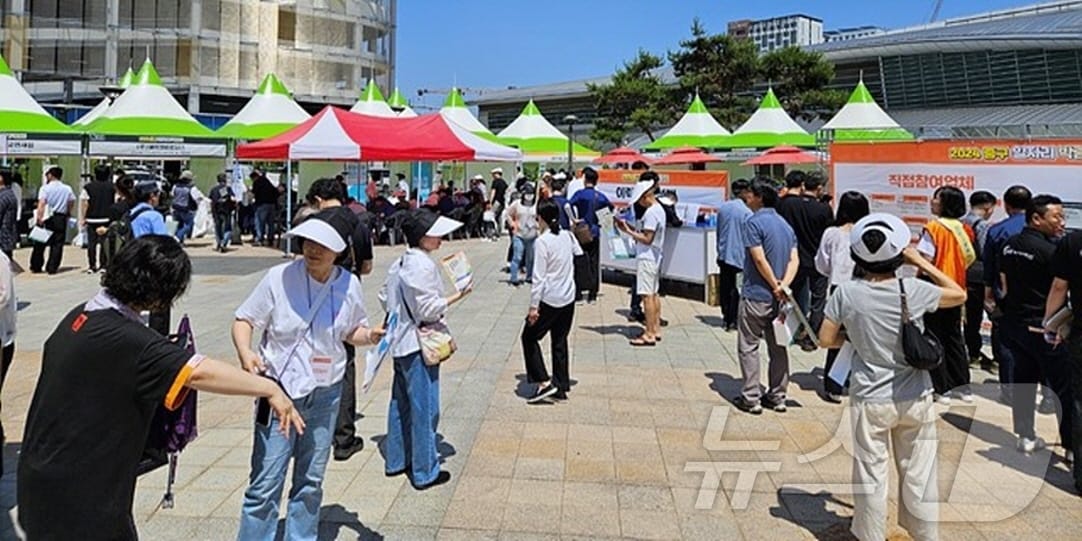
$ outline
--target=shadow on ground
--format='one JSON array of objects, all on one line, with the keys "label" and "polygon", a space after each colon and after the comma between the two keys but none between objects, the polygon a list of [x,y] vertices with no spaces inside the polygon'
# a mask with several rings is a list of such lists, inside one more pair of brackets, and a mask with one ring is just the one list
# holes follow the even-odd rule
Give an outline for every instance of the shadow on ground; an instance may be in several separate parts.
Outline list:
[{"label": "shadow on ground", "polygon": [[813,494],[799,489],[788,488],[777,490],[778,506],[770,508],[771,516],[789,521],[811,533],[815,539],[822,541],[846,541],[856,539],[848,530],[850,518],[828,509],[830,503],[847,508],[852,509],[852,505],[838,499],[833,495],[824,491]]}]

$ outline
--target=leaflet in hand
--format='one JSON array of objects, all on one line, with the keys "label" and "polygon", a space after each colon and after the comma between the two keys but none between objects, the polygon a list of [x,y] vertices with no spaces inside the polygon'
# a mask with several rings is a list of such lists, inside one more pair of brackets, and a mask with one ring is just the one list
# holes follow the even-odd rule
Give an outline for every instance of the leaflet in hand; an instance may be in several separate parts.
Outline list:
[{"label": "leaflet in hand", "polygon": [[458,291],[463,291],[473,285],[473,275],[472,268],[464,252],[457,252],[457,253],[444,257],[441,261],[443,268],[453,282]]},{"label": "leaflet in hand", "polygon": [[375,378],[383,362],[388,354],[395,337],[398,318],[397,312],[392,312],[386,319],[385,329],[386,333],[375,348],[369,349],[366,353],[364,378],[362,384],[362,392],[367,392]]},{"label": "leaflet in hand", "polygon": [[632,251],[628,244],[628,239],[621,235],[615,227],[615,216],[611,210],[607,208],[603,208],[596,211],[596,215],[601,231],[601,236],[605,244],[607,244],[613,259],[632,259]]}]

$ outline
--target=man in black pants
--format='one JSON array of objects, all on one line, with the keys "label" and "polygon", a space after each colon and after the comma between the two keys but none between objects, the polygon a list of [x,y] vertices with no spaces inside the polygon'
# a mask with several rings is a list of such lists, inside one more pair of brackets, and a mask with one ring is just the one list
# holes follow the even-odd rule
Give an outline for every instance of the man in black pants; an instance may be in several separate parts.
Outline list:
[{"label": "man in black pants", "polygon": [[[75,204],[75,195],[71,188],[62,182],[63,170],[58,167],[52,167],[46,173],[47,183],[39,191],[35,217],[37,225],[53,233],[45,243],[34,242],[30,262],[31,273],[41,273],[43,269],[50,275],[57,274],[61,265],[69,217]],[[48,263],[45,263],[44,252],[47,245],[49,249]]]},{"label": "man in black pants", "polygon": [[[99,166],[95,171],[94,179],[85,185],[81,195],[82,216],[81,227],[85,229],[88,264],[86,274],[92,274],[104,270],[108,263],[105,245],[105,237],[110,221],[110,211],[116,199],[114,186],[111,180],[112,173],[107,166]],[[102,252],[99,263],[99,246]]]},{"label": "man in black pants", "polygon": [[576,267],[576,289],[578,293],[586,291],[586,301],[592,305],[596,300],[600,285],[600,228],[596,215],[597,210],[604,208],[612,210],[613,206],[606,196],[596,189],[598,174],[594,169],[587,167],[583,170],[584,188],[580,190],[569,200],[569,204],[574,208],[578,220],[586,223],[589,227],[593,240],[587,243],[580,243],[584,255],[576,259],[579,263]]},{"label": "man in black pants", "polygon": [[1031,206],[1026,212],[1026,226],[1021,233],[1010,238],[1004,246],[999,259],[999,270],[1005,285],[1005,296],[1002,300],[1004,339],[1014,356],[1012,418],[1020,452],[1028,454],[1045,447],[1045,442],[1036,436],[1034,428],[1034,409],[1037,384],[1045,380],[1061,401],[1059,435],[1065,449],[1073,449],[1072,418],[1075,413],[1071,392],[1070,355],[1066,349],[1044,339],[1043,324],[1048,297],[1054,281],[1053,266],[1057,238],[1065,231],[1065,217],[1062,201],[1055,196],[1040,195],[1033,198]]},{"label": "man in black pants", "polygon": [[[829,280],[815,269],[814,259],[825,231],[833,223],[833,214],[831,208],[819,200],[823,179],[819,174],[804,174],[794,170],[787,178],[787,185],[791,186],[794,182],[788,177],[802,178],[802,192],[798,195],[792,195],[792,186],[789,195],[779,200],[776,211],[793,229],[797,237],[800,262],[798,273],[792,284],[792,290],[799,308],[807,317],[811,328],[817,332],[822,320]],[[806,336],[798,341],[804,351],[812,351],[816,348],[813,342]]]},{"label": "man in black pants", "polygon": [[[1074,413],[1070,421],[1073,438],[1073,446],[1064,453],[1071,463],[1076,493],[1082,494],[1082,466],[1077,459],[1082,451],[1082,231],[1072,231],[1059,242],[1053,255],[1050,269],[1054,278],[1047,297],[1043,320],[1047,321],[1062,308],[1066,306],[1069,293],[1071,310],[1074,316],[1067,345],[1068,356],[1065,364],[1069,376],[1070,400],[1061,398],[1063,408]],[[1045,329],[1045,338],[1059,345],[1065,338],[1059,333],[1059,329]]]},{"label": "man in black pants", "polygon": [[750,184],[746,179],[739,179],[732,184],[732,197],[717,209],[716,243],[720,282],[720,303],[725,331],[737,331],[737,321],[740,293],[737,287],[737,276],[742,272],[746,255],[743,230],[745,222],[753,213],[745,202]]},{"label": "man in black pants", "polygon": [[960,220],[970,226],[974,233],[975,240],[974,244],[977,260],[968,268],[966,281],[967,299],[965,306],[964,335],[969,362],[971,365],[979,363],[982,369],[988,370],[992,369],[992,360],[982,353],[983,341],[981,330],[984,319],[984,294],[985,290],[983,257],[984,249],[991,224],[989,221],[995,208],[996,196],[989,191],[976,191],[969,195],[970,212]]},{"label": "man in black pants", "polygon": [[[319,212],[313,215],[328,222],[346,242],[347,247],[335,262],[348,272],[353,272],[360,280],[372,270],[373,254],[370,231],[353,211],[341,203],[345,198],[341,183],[331,178],[323,178],[314,182],[306,197],[309,203],[319,208]],[[345,346],[347,358],[337,421],[334,437],[334,460],[344,461],[363,449],[364,440],[356,435],[356,350],[348,342]]]}]

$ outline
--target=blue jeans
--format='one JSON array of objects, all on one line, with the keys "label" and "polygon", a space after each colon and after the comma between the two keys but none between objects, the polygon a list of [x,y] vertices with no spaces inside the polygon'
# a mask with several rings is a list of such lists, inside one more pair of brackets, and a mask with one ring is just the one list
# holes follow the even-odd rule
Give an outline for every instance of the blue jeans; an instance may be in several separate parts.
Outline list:
[{"label": "blue jeans", "polygon": [[439,366],[427,366],[418,350],[410,355],[394,358],[394,378],[388,416],[388,427],[385,442],[385,472],[396,473],[409,469],[413,483],[417,485],[425,485],[434,481],[440,472],[436,442],[437,429],[439,418]]},{"label": "blue jeans", "polygon": [[510,282],[513,284],[519,284],[519,270],[522,269],[526,276],[526,280],[532,280],[532,276],[534,249],[534,243],[535,239],[524,239],[515,235],[512,242],[513,251],[510,266]]},{"label": "blue jeans", "polygon": [[261,204],[256,206],[255,210],[254,221],[255,232],[254,233],[256,242],[262,242],[271,240],[275,205],[271,204]]},{"label": "blue jeans", "polygon": [[176,238],[182,245],[186,239],[190,238],[194,228],[194,212],[190,210],[185,210],[174,208],[172,212],[174,218],[177,222],[178,226],[176,233]]},{"label": "blue jeans", "polygon": [[304,434],[299,436],[291,430],[288,439],[280,433],[278,420],[273,416],[269,426],[255,425],[250,483],[244,495],[238,541],[274,540],[279,516],[279,505],[287,471],[291,458],[294,467],[288,505],[284,538],[291,540],[317,540],[320,509],[323,493],[322,484],[331,448],[341,393],[341,382],[327,387],[320,387],[305,397],[293,400],[295,407],[306,423]]}]

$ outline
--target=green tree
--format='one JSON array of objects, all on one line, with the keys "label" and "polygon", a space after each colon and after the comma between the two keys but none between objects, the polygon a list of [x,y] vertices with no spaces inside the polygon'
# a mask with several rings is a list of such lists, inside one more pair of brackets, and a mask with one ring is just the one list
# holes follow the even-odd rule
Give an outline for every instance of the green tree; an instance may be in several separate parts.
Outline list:
[{"label": "green tree", "polygon": [[663,65],[663,59],[644,50],[639,50],[638,55],[614,74],[610,83],[601,85],[589,84],[588,88],[594,98],[597,115],[591,135],[594,141],[605,144],[622,145],[627,133],[637,131],[644,133],[652,140],[656,138],[655,133],[658,128],[670,124],[674,117],[670,92],[654,72]]},{"label": "green tree", "polygon": [[696,91],[722,124],[734,126],[742,122],[754,106],[754,102],[745,96],[752,87],[759,72],[759,61],[757,48],[750,40],[738,39],[722,34],[708,34],[698,18],[692,22],[690,39],[681,41],[679,50],[669,52],[668,57],[678,81],[682,102],[687,101]]},{"label": "green tree", "polygon": [[796,47],[788,47],[771,51],[760,58],[760,78],[772,85],[783,106],[791,116],[798,116],[810,121],[817,117],[828,118],[838,111],[846,102],[847,97],[846,92],[825,88],[834,78],[834,66],[818,52],[808,52]]}]

